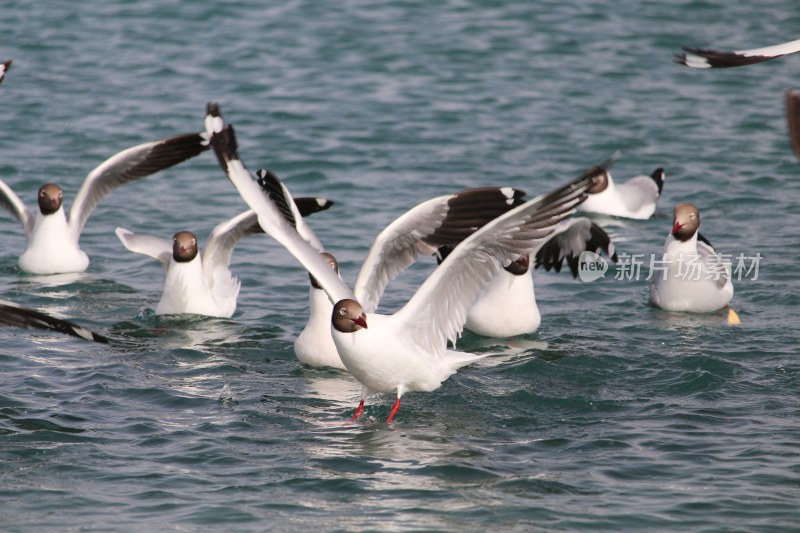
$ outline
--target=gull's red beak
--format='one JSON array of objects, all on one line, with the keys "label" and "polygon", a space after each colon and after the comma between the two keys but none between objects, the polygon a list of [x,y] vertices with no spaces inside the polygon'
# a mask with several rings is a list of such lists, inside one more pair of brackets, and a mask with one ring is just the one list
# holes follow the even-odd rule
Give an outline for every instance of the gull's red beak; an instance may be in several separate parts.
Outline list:
[{"label": "gull's red beak", "polygon": [[364,328],[368,328],[366,320],[366,317],[363,313],[361,316],[356,319],[352,319],[353,322],[358,325]]},{"label": "gull's red beak", "polygon": [[672,229],[672,235],[674,235],[685,225],[680,223],[676,221]]}]

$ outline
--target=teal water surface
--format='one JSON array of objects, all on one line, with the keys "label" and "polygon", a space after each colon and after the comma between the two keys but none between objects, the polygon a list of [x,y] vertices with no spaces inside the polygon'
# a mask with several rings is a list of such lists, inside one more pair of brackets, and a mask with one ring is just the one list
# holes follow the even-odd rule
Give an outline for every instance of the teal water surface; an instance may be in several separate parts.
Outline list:
[{"label": "teal water surface", "polygon": [[[296,196],[322,195],[338,203],[308,220],[351,281],[375,234],[395,217],[425,199],[467,187],[508,184],[538,195],[620,149],[613,171],[620,180],[664,166],[668,177],[656,216],[646,221],[603,220],[622,254],[646,256],[661,249],[675,203],[690,201],[701,207],[704,233],[722,253],[761,258],[758,271],[736,282],[733,303],[743,325],[728,327],[724,315],[667,314],[647,306],[646,273],[626,280],[614,266],[603,279],[585,284],[564,274],[535,273],[537,298],[544,320],[538,333],[509,340],[484,339],[466,332],[458,348],[499,354],[460,371],[435,392],[406,394],[395,425],[384,425],[393,398],[371,398],[365,423],[349,422],[361,388],[345,373],[302,368],[291,348],[307,317],[307,276],[277,244],[262,236],[243,239],[234,253],[232,269],[243,282],[237,312],[231,319],[154,316],[163,277],[157,262],[125,251],[113,232],[116,226],[167,237],[184,228],[204,238],[216,224],[246,209],[210,153],[110,194],[90,217],[81,242],[93,262],[81,276],[37,277],[19,272],[16,262],[25,240],[17,220],[1,213],[0,297],[75,320],[116,339],[109,347],[30,330],[0,328],[0,529],[7,531],[488,531],[787,531],[800,524],[800,366],[798,355],[800,168],[787,140],[782,90],[800,86],[800,56],[719,72],[690,70],[671,62],[681,45],[740,50],[798,38],[800,7],[787,0],[740,3],[708,1],[378,2],[167,2],[114,0],[109,2],[6,2],[0,55],[15,62],[1,88],[4,134],[0,138],[0,175],[30,206],[42,181],[61,183],[68,208],[85,175],[106,157],[137,143],[201,129],[206,101],[217,100],[239,136],[241,154],[251,168],[273,168]],[[385,309],[399,308],[435,265],[423,260],[388,287]]]}]

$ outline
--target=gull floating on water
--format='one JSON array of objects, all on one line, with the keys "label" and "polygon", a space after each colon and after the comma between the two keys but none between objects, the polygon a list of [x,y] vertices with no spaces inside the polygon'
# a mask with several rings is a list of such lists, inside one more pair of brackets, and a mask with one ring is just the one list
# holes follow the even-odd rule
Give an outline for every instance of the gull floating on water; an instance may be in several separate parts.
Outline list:
[{"label": "gull floating on water", "polygon": [[61,333],[100,343],[108,343],[110,339],[106,337],[65,319],[60,319],[36,310],[25,308],[9,301],[0,301],[0,325],[5,326],[27,328],[37,328]]},{"label": "gull floating on water", "polygon": [[34,215],[4,181],[0,179],[0,205],[21,222],[28,242],[26,249],[19,259],[19,267],[24,271],[36,274],[53,274],[85,271],[89,264],[89,257],[80,249],[79,240],[85,223],[100,200],[121,185],[143,178],[193,157],[209,148],[206,133],[191,133],[177,136],[128,148],[108,159],[89,173],[78,193],[67,220],[62,201],[62,189],[54,183],[47,183],[38,188],[38,211]]},{"label": "gull floating on water", "polygon": [[[230,318],[235,311],[241,283],[229,270],[233,248],[245,236],[263,232],[258,223],[257,216],[251,209],[216,226],[209,235],[205,248],[200,255],[196,236],[191,231],[181,231],[175,234],[172,241],[155,236],[135,234],[123,228],[116,228],[116,235],[128,250],[151,257],[161,262],[165,269],[165,276],[161,298],[156,308],[156,315],[189,313],[208,316]],[[334,202],[321,198],[298,198],[298,216],[311,214],[329,208]],[[266,175],[270,171],[260,170],[260,174]]]},{"label": "gull floating on water", "polygon": [[800,39],[776,45],[753,49],[732,51],[721,51],[686,47],[682,47],[686,54],[675,54],[675,62],[689,67],[705,69],[710,68],[724,68],[744,66],[770,60],[800,51]]},{"label": "gull floating on water", "polygon": [[331,327],[334,343],[346,368],[362,385],[362,397],[354,418],[362,415],[365,399],[372,392],[394,392],[397,397],[387,421],[392,420],[399,408],[401,396],[407,391],[433,391],[459,368],[484,356],[446,349],[448,341],[454,343],[463,329],[467,312],[477,299],[483,287],[501,268],[522,255],[536,251],[552,234],[558,223],[570,216],[594,183],[594,176],[585,177],[527,202],[495,219],[462,241],[425,282],[403,308],[392,315],[367,314],[355,295],[331,268],[325,259],[288,224],[271,198],[262,191],[238,156],[233,128],[225,125],[216,104],[209,104],[205,122],[214,150],[223,169],[242,197],[256,213],[263,229],[286,248],[317,281],[334,304]]},{"label": "gull floating on water", "polygon": [[673,227],[665,242],[661,263],[655,267],[650,284],[650,302],[657,307],[670,311],[679,311],[703,313],[716,311],[727,306],[732,298],[734,290],[731,280],[731,266],[729,262],[723,262],[709,241],[699,233],[700,217],[699,210],[693,204],[683,203],[677,205],[674,210]]},{"label": "gull floating on water", "polygon": [[661,194],[666,176],[664,169],[660,167],[653,171],[649,176],[645,175],[636,176],[625,182],[617,184],[613,179],[609,169],[612,163],[619,157],[619,153],[615,153],[611,158],[597,166],[591,168],[586,172],[599,174],[601,178],[589,193],[587,200],[579,207],[580,211],[617,217],[636,219],[649,219],[655,212],[657,202]]}]

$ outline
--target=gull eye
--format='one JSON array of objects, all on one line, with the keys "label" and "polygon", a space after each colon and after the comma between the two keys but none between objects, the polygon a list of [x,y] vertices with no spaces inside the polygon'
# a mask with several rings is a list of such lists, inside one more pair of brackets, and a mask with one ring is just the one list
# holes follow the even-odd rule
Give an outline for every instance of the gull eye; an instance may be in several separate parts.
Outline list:
[{"label": "gull eye", "polygon": [[340,315],[345,315],[347,312],[345,308],[340,308],[340,312],[339,310]]}]

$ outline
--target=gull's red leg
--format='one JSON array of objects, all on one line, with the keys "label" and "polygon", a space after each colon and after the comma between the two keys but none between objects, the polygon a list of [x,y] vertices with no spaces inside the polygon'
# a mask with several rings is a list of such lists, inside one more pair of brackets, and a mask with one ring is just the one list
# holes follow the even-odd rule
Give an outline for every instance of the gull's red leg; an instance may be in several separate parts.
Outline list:
[{"label": "gull's red leg", "polygon": [[391,422],[393,418],[399,409],[400,405],[400,397],[398,396],[393,406],[389,416],[386,421],[386,423],[387,423]]},{"label": "gull's red leg", "polygon": [[363,412],[364,408],[364,404],[365,400],[362,398],[354,414],[351,418],[351,420],[356,420],[360,417]]}]

